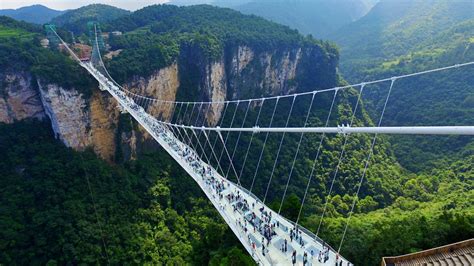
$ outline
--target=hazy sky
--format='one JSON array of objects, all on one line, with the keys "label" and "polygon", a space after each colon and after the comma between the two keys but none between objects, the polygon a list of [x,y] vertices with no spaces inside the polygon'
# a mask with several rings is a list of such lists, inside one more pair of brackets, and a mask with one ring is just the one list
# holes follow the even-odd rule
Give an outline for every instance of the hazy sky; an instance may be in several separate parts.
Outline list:
[{"label": "hazy sky", "polygon": [[41,4],[53,9],[61,10],[78,8],[79,7],[90,4],[97,3],[107,4],[126,9],[130,10],[134,10],[139,9],[145,6],[162,3],[169,2],[169,0],[0,0],[0,9],[15,9],[20,7],[32,5],[37,4]]}]

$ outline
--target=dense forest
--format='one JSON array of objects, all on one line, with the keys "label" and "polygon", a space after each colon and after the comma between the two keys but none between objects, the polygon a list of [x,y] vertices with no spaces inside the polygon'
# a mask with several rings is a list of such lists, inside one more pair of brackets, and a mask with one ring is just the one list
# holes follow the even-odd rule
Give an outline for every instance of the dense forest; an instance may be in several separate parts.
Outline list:
[{"label": "dense forest", "polygon": [[[109,162],[102,161],[90,150],[79,152],[67,148],[55,138],[47,121],[24,121],[8,125],[0,124],[0,192],[0,205],[6,207],[0,213],[0,264],[132,264],[253,265],[252,260],[197,186],[162,149],[141,152],[137,160]],[[356,206],[341,253],[356,265],[378,265],[382,256],[402,254],[474,237],[474,157],[472,139],[447,137],[416,139],[380,137]],[[254,16],[242,15],[235,11],[208,6],[180,7],[160,5],[146,8],[130,14],[119,11],[102,23],[104,30],[119,30],[125,33],[120,36],[110,36],[109,43],[113,50],[124,49],[119,55],[106,62],[117,80],[124,83],[137,74],[146,75],[175,61],[183,47],[198,46],[210,63],[220,56],[222,51],[235,44],[246,44],[259,49],[304,46],[316,47],[330,62],[337,61],[340,53],[334,44],[302,36],[297,31]],[[399,82],[392,98],[402,98],[413,84],[424,83],[426,88],[412,93],[413,97],[406,101],[392,101],[387,111],[386,124],[407,123],[415,125],[436,121],[459,124],[472,123],[472,78],[462,69],[457,74]],[[80,89],[87,96],[94,83],[63,53],[41,48],[38,41],[43,37],[41,28],[0,16],[0,68],[10,71],[30,71],[46,81]],[[350,136],[345,156],[329,204],[321,235],[331,245],[338,246],[372,136]],[[363,76],[373,78],[419,70],[428,65],[439,66],[454,62],[465,42],[464,37],[454,44],[447,39],[453,32],[465,37],[471,28],[468,21],[440,33],[443,41],[431,41],[433,45],[443,44],[451,46],[437,56],[425,57],[426,52],[397,55],[397,63],[371,66],[365,65],[363,74],[346,74],[350,78]],[[316,230],[344,136],[332,136],[325,139],[321,159],[316,166],[319,171],[311,185],[309,198],[305,205],[301,224],[312,231]],[[295,220],[320,136],[307,134],[304,139],[296,171],[282,209],[284,216]],[[278,208],[288,173],[289,162],[294,154],[298,136],[292,135],[285,139],[286,150],[282,153],[275,174],[269,200],[271,208]],[[380,102],[389,88],[381,87],[364,96],[364,101],[356,116],[355,125],[372,125],[380,110]],[[255,193],[261,196],[267,183],[281,136],[275,134],[269,138],[255,186]],[[79,24],[110,8],[98,5],[83,8],[73,16],[58,17],[64,24],[60,34],[65,35],[69,29],[88,35]],[[334,125],[348,122],[358,93],[356,88],[342,92],[336,102],[337,107],[330,121]],[[311,116],[310,123],[316,126],[323,125],[332,95],[321,94]],[[347,84],[340,75],[323,75],[325,80],[316,82],[330,86]],[[281,101],[274,125],[283,125],[290,102]],[[253,176],[259,153],[251,153],[243,176]],[[296,106],[294,123],[300,123],[309,100],[303,98]],[[271,102],[264,107],[262,123],[269,123],[272,106]],[[425,110],[420,104],[428,105],[440,99],[444,99],[438,110]],[[422,99],[427,91],[442,85],[447,89]],[[248,126],[254,125],[258,109],[249,111]],[[134,123],[131,117],[123,114],[120,125]],[[472,49],[468,46],[461,59],[472,58]],[[255,137],[256,148],[262,146],[264,135]],[[240,144],[244,147],[249,141],[250,135],[242,135]],[[230,135],[229,147],[237,146],[237,137]],[[236,158],[243,158],[246,150],[237,150]],[[244,187],[250,186],[250,177],[242,180]],[[237,115],[235,124],[243,123],[243,117]],[[223,125],[229,125],[231,117],[224,117]],[[236,167],[241,167],[242,160],[236,159]],[[410,110],[398,115],[395,110]],[[446,113],[457,114],[452,118],[446,117]],[[406,65],[406,60],[419,63]],[[303,79],[307,84],[315,80]]]},{"label": "dense forest", "polygon": [[354,21],[365,15],[378,0],[295,0],[273,0],[269,1],[265,0],[172,0],[168,3],[178,5],[186,5],[209,4],[224,7],[229,7],[245,14],[253,14],[264,18],[296,29],[304,34],[310,34],[320,39],[326,39],[329,34]]},{"label": "dense forest", "polygon": [[[97,158],[91,151],[77,152],[67,148],[54,138],[47,122],[30,121],[0,126],[0,168],[2,172],[0,202],[5,207],[0,216],[0,262],[8,264],[13,263],[63,264],[67,262],[84,263],[140,264],[147,263],[210,265],[252,265],[251,260],[223,221],[196,185],[163,151],[142,154],[139,159],[119,165],[111,165]],[[464,239],[474,234],[473,186],[474,174],[472,167],[474,157],[470,156],[465,163],[456,163],[443,170],[434,170],[430,175],[414,176],[396,189],[405,192],[391,206],[374,211],[376,203],[368,197],[358,204],[359,214],[353,217],[342,253],[358,265],[377,265],[381,256],[388,254],[400,254]],[[334,213],[348,211],[351,198],[336,196],[332,202],[332,217],[324,223],[328,225],[321,234],[330,243],[338,243],[345,218]],[[310,215],[302,221],[306,227],[315,231],[320,215]]]},{"label": "dense forest", "polygon": [[[356,82],[406,74],[461,63],[474,61],[474,45],[472,37],[474,33],[474,22],[472,12],[474,5],[471,1],[453,1],[434,0],[432,1],[381,1],[363,18],[334,33],[332,37],[341,47],[341,71],[346,79]],[[392,101],[387,108],[386,125],[466,125],[473,124],[474,111],[472,66],[403,80],[395,85],[393,96],[398,101]],[[406,168],[415,172],[428,171],[433,168],[447,166],[472,154],[472,138],[460,137],[395,137],[392,141],[398,161]],[[379,111],[385,96],[378,88],[372,88],[364,97],[369,111]]]},{"label": "dense forest", "polygon": [[188,263],[199,265],[207,264],[252,265],[251,259],[242,251],[237,240],[222,220],[216,218],[218,214],[190,178],[162,151],[141,155],[140,159],[120,165],[111,165],[97,158],[92,151],[77,152],[67,148],[54,138],[48,122],[29,121],[0,126],[0,170],[2,174],[0,200],[2,208],[0,215],[0,262],[7,264],[36,264],[61,265],[69,263],[82,264],[166,264],[181,265]]}]

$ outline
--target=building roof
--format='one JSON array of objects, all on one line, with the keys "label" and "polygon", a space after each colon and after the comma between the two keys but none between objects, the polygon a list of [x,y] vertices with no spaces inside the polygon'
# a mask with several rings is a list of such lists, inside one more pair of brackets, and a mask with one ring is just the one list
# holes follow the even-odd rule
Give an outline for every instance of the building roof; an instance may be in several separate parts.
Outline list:
[{"label": "building roof", "polygon": [[404,255],[392,257],[386,257],[382,258],[381,266],[402,266],[421,265],[425,266],[446,265],[450,266],[453,265],[474,265],[474,239],[471,239],[463,241],[439,247],[422,251]]}]

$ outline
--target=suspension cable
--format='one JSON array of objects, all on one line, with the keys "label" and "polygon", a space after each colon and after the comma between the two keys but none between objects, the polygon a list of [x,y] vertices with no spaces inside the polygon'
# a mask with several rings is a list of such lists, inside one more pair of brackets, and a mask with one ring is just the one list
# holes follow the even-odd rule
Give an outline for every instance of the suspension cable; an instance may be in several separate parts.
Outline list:
[{"label": "suspension cable", "polygon": [[[299,221],[306,198],[309,188],[311,182],[314,175],[314,173],[316,166],[322,147],[325,136],[325,133],[322,133],[318,147],[317,153],[313,162],[313,164],[309,179],[306,186],[304,195],[302,201],[297,219],[296,224],[297,225]],[[333,108],[337,97],[338,91],[337,89],[335,92],[334,90],[334,95],[332,101],[325,124],[325,127],[327,127],[329,123]]]},{"label": "suspension cable", "polygon": [[83,163],[84,163],[84,159],[81,153],[80,156],[82,162],[81,166],[84,172],[84,174],[87,184],[93,207],[96,219],[97,225],[98,225],[101,236],[102,245],[103,245],[105,253],[105,256],[107,260],[108,265],[110,265],[110,260],[108,254],[108,247],[104,238],[104,231],[101,223],[99,217],[95,200],[94,194],[92,188],[86,168]]},{"label": "suspension cable", "polygon": [[[225,141],[223,143],[223,150],[221,152],[219,159],[219,161],[221,161],[223,154],[226,149],[226,146],[228,138],[230,134],[230,132],[227,132],[225,139]],[[231,129],[233,126],[233,124],[235,119],[236,113],[238,109],[240,102],[239,103],[238,101],[236,106],[231,120],[230,127]],[[219,135],[220,138],[222,138],[222,136],[223,135]],[[218,133],[220,134],[220,132]],[[229,157],[230,159],[230,156]],[[227,176],[226,177],[227,179]]]},{"label": "suspension cable", "polygon": [[[322,225],[329,201],[329,197],[331,196],[335,182],[336,179],[339,171],[342,160],[343,160],[347,144],[349,138],[349,134],[346,134],[342,137],[344,137],[344,141],[339,155],[338,162],[335,169],[327,197],[325,197],[325,203],[316,234],[317,235],[319,235],[320,229]],[[358,109],[359,103],[360,102],[365,84],[363,84],[360,88],[360,92],[359,92],[355,106],[351,116],[350,125],[348,126],[352,126],[353,123]]]},{"label": "suspension cable", "polygon": [[[234,160],[235,153],[239,142],[241,137],[242,132],[241,130],[238,134],[237,140],[236,140],[232,154],[231,159],[232,160]],[[243,121],[241,127],[244,127],[250,107],[252,102],[248,102],[248,103],[244,116]],[[230,164],[227,170],[226,176],[228,176],[230,168]]]},{"label": "suspension cable", "polygon": [[[203,132],[207,141],[208,142],[211,149],[211,155],[213,155],[216,160],[218,159],[214,149],[211,144],[210,141],[208,134],[204,129]],[[220,168],[223,173],[223,170],[219,162],[218,163],[218,168]]]},{"label": "suspension cable", "polygon": [[[220,138],[222,143],[223,143],[223,147],[226,154],[229,160],[235,175],[236,175],[237,181],[237,185],[240,186],[241,186],[240,177],[238,176],[229,153],[226,147],[226,145],[222,136],[221,132],[218,132]],[[224,178],[228,179],[227,176]]]},{"label": "suspension cable", "polygon": [[[338,249],[338,253],[339,253],[343,244],[350,220],[354,210],[357,201],[361,186],[366,175],[367,170],[373,153],[377,137],[377,134],[375,134],[372,141],[366,161],[363,172],[359,181],[357,191],[352,203],[351,209],[349,213],[341,240]],[[384,115],[392,90],[393,87],[396,80],[394,77],[391,81],[390,87],[387,96],[378,122],[377,127],[380,127],[383,120]]]},{"label": "suspension cable", "polygon": [[[272,169],[272,170],[267,186],[265,194],[263,201],[263,204],[265,204],[269,189],[274,173],[279,157],[282,145],[283,144],[286,133],[284,132],[280,140],[279,146],[274,163]],[[293,97],[290,109],[286,120],[285,127],[289,127],[288,126],[290,120],[294,105],[296,97],[297,96]]]},{"label": "suspension cable", "polygon": [[[249,144],[248,144],[246,152],[244,159],[243,164],[240,171],[239,176],[240,177],[242,177],[243,171],[244,170],[248,155],[252,144],[253,140],[255,134],[252,131],[252,133]],[[260,117],[261,112],[263,108],[264,102],[266,100],[262,99],[261,107],[259,109],[256,120],[255,125],[255,126],[258,125],[258,124]]]},{"label": "suspension cable", "polygon": [[[265,148],[268,139],[269,133],[268,131],[266,134],[262,148],[254,174],[250,190],[251,193],[254,185],[254,182],[258,172],[261,161]],[[279,102],[280,98],[276,98],[275,106],[274,107],[270,121],[269,127],[271,127],[273,122],[274,116]],[[262,107],[263,109],[263,106]]]},{"label": "suspension cable", "polygon": [[[302,132],[301,134],[300,132],[300,137],[298,142],[296,151],[293,159],[292,164],[285,188],[281,203],[279,209],[278,213],[280,213],[282,208],[282,207],[287,191],[292,175],[296,162],[299,152],[302,141],[303,140],[304,132]],[[315,97],[317,93],[315,91],[312,96],[311,100],[304,122],[303,127],[306,127],[310,116]]]},{"label": "suspension cable", "polygon": [[[220,128],[223,124],[227,111],[229,105],[228,103],[224,103],[224,110],[223,114],[220,118],[219,126]],[[213,147],[214,150],[216,147],[217,142],[219,138],[219,136],[220,135],[216,134],[216,138],[215,139],[212,147]],[[218,163],[220,163],[219,159],[217,157],[216,160],[218,160]],[[223,173],[222,173],[223,175],[225,174]]]}]

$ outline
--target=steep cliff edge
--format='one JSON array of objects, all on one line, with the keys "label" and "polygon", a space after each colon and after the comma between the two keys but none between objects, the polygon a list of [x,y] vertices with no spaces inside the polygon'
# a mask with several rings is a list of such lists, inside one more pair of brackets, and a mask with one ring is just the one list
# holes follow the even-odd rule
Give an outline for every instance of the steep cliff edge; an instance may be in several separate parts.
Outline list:
[{"label": "steep cliff edge", "polygon": [[49,119],[55,135],[67,146],[79,150],[83,150],[88,147],[92,147],[103,159],[112,160],[115,152],[114,139],[118,115],[115,102],[107,95],[96,90],[91,97],[86,97],[74,88],[65,88],[58,85],[43,82],[32,74],[28,72],[11,72],[2,76],[3,89],[0,99],[0,122],[11,123],[25,119]]},{"label": "steep cliff edge", "polygon": [[[326,43],[302,36],[297,32],[286,27],[259,18],[246,16],[234,11],[207,6],[180,8],[172,6],[151,6],[123,18],[126,23],[119,19],[111,22],[103,28],[123,30],[123,35],[109,37],[111,52],[122,51],[105,61],[113,77],[126,87],[142,95],[172,101],[218,101],[285,94],[334,86],[337,82],[336,66],[338,59],[337,49]],[[149,135],[126,115],[121,115],[116,102],[106,92],[100,92],[88,74],[62,54],[34,45],[35,40],[31,39],[20,45],[16,39],[8,48],[12,55],[22,55],[14,52],[15,47],[34,46],[30,56],[7,58],[0,62],[16,71],[0,71],[0,122],[12,123],[17,120],[29,118],[49,119],[55,134],[65,145],[81,151],[90,147],[102,157],[110,161],[132,159],[142,150],[150,147]],[[220,103],[209,107],[204,118],[209,125],[215,125],[220,121],[224,107]],[[149,112],[154,115],[169,119],[174,107],[169,104],[154,105]],[[148,26],[149,31],[135,32],[135,28]],[[12,66],[7,64],[15,60],[23,63]],[[122,25],[127,25],[128,29],[121,29]],[[30,58],[40,58],[33,62]]]},{"label": "steep cliff edge", "polygon": [[25,72],[17,72],[15,73],[11,72],[4,75],[0,75],[1,81],[3,84],[3,93],[0,93],[0,122],[9,123],[31,117],[41,119],[45,116],[44,110],[38,91],[32,84],[32,74]]}]

